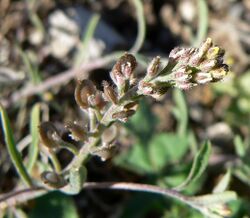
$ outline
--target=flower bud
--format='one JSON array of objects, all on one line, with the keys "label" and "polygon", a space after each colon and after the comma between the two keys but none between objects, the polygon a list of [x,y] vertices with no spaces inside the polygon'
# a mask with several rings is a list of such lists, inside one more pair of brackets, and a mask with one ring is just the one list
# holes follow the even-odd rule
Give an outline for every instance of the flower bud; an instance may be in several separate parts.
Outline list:
[{"label": "flower bud", "polygon": [[215,69],[210,71],[210,73],[213,79],[213,81],[217,81],[221,80],[226,76],[228,72],[227,67],[222,66],[222,67]]},{"label": "flower bud", "polygon": [[160,57],[158,56],[154,58],[149,65],[147,69],[147,71],[146,78],[148,79],[155,78],[153,77],[157,76],[160,64]]},{"label": "flower bud", "polygon": [[137,63],[135,57],[131,54],[126,53],[122,56],[121,56],[119,60],[117,61],[112,70],[113,72],[117,72],[116,71],[122,74],[126,79],[130,79],[137,65]]},{"label": "flower bud", "polygon": [[202,59],[206,54],[209,49],[210,48],[211,48],[213,44],[212,45],[212,40],[211,38],[207,38],[205,42],[204,41],[198,49],[196,49],[195,53],[191,55],[189,62],[190,65],[193,66],[197,66],[200,62],[201,60],[202,62]]},{"label": "flower bud", "polygon": [[139,82],[138,89],[139,93],[145,95],[149,95],[153,94],[154,90],[153,89],[153,84],[148,82],[146,82],[142,80]]},{"label": "flower bud", "polygon": [[176,82],[174,86],[177,88],[184,90],[187,90],[192,88],[197,85],[197,84],[187,81],[180,81]]},{"label": "flower bud", "polygon": [[179,81],[184,82],[190,80],[190,79],[192,76],[191,77],[191,72],[189,72],[188,68],[184,66],[182,67],[181,67],[175,71],[173,71],[172,76],[173,80],[175,81]]},{"label": "flower bud", "polygon": [[111,78],[118,88],[119,89],[123,89],[123,86],[124,88],[126,83],[125,80],[126,80],[124,76],[123,76],[121,72],[120,72],[115,69],[114,69],[110,72],[110,76]]},{"label": "flower bud", "polygon": [[213,45],[213,43],[211,38],[207,38],[205,42],[203,42],[199,48],[199,55],[201,59],[205,54],[206,54],[210,47],[211,48]]},{"label": "flower bud", "polygon": [[205,84],[212,81],[213,79],[211,75],[212,74],[201,72],[197,72],[199,73],[195,74],[194,79],[196,83],[201,84]]},{"label": "flower bud", "polygon": [[216,46],[211,48],[207,51],[206,58],[209,59],[214,59],[218,56],[219,52],[223,49],[220,49],[220,48]]},{"label": "flower bud", "polygon": [[211,68],[214,68],[218,63],[219,62],[215,59],[209,60],[208,59],[206,60],[201,63],[200,62],[199,69],[204,72],[208,72],[209,71],[213,69]]}]

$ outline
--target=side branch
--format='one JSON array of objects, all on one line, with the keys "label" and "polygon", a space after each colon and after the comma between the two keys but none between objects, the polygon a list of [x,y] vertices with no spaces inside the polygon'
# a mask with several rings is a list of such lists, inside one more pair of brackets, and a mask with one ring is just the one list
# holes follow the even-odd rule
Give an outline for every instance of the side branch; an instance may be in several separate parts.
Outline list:
[{"label": "side branch", "polygon": [[[190,202],[191,198],[187,196],[183,195],[178,192],[174,190],[162,188],[157,186],[144,184],[134,183],[118,182],[86,182],[83,187],[83,189],[98,189],[117,190],[121,190],[141,192],[146,192],[163,195],[164,196],[176,199],[186,204],[190,205]],[[12,192],[5,195],[1,195],[0,198],[0,209],[4,209],[27,201],[48,193],[48,192],[49,191],[42,187],[33,187],[35,188],[24,189]]]}]

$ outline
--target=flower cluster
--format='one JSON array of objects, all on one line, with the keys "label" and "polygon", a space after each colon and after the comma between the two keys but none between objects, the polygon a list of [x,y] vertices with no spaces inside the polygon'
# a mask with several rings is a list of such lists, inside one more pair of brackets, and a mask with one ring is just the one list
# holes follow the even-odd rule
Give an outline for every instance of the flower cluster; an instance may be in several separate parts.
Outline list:
[{"label": "flower cluster", "polygon": [[114,153],[115,141],[117,134],[116,128],[113,124],[117,121],[125,122],[136,112],[139,99],[144,96],[150,96],[156,98],[166,93],[170,88],[175,87],[186,90],[200,84],[219,81],[223,79],[228,71],[228,66],[223,62],[224,50],[214,45],[209,37],[199,48],[176,48],[171,51],[168,64],[161,69],[161,64],[160,57],[156,57],[151,61],[143,78],[139,78],[135,75],[135,71],[137,64],[135,57],[131,54],[125,53],[115,64],[110,73],[113,84],[103,80],[103,90],[98,90],[94,83],[89,80],[78,81],[75,91],[75,100],[81,109],[87,111],[89,120],[84,127],[75,122],[69,123],[65,126],[73,140],[77,142],[82,142],[82,145],[78,147],[62,140],[52,123],[46,122],[40,125],[40,136],[42,144],[52,153],[63,147],[71,151],[75,156],[70,164],[64,169],[63,174],[47,171],[42,174],[43,181],[53,187],[60,187],[66,184],[64,177],[66,172],[78,172],[83,162],[89,154],[100,156],[104,160],[108,158]]},{"label": "flower cluster", "polygon": [[[156,93],[160,91],[165,90],[163,93],[170,87],[176,87],[185,90],[189,89],[197,85],[201,84],[205,84],[211,82],[216,82],[222,80],[227,74],[229,70],[227,65],[224,62],[224,50],[217,46],[214,46],[210,37],[198,48],[182,48],[178,47],[172,50],[169,56],[169,61],[166,67],[157,73],[154,71],[148,70],[147,76],[140,83],[141,93],[148,94]],[[159,63],[158,59],[154,60],[152,65],[155,70]],[[148,75],[152,75],[152,72],[154,72],[152,77]]]}]

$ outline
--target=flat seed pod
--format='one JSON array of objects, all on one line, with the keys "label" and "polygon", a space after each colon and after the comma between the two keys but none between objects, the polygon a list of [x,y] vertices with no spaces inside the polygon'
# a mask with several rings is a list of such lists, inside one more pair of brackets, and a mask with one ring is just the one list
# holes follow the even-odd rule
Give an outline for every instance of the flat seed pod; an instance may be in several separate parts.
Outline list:
[{"label": "flat seed pod", "polygon": [[81,80],[83,81],[79,81],[76,87],[74,95],[77,103],[81,108],[86,109],[89,107],[88,97],[95,94],[96,92],[96,88],[92,81],[88,80]]},{"label": "flat seed pod", "polygon": [[39,131],[40,139],[43,145],[50,149],[57,148],[59,145],[57,140],[60,137],[58,132],[56,128],[53,124],[54,123],[48,122],[42,122],[39,127]]}]

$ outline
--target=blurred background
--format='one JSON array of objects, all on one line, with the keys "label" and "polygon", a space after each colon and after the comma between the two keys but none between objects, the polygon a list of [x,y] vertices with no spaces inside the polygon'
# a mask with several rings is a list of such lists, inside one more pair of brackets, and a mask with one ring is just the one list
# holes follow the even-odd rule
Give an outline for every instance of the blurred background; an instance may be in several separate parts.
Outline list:
[{"label": "blurred background", "polygon": [[[246,218],[250,216],[250,132],[250,0],[89,0],[58,1],[52,0],[0,0],[0,102],[7,110],[18,147],[25,157],[31,139],[29,128],[31,110],[36,103],[40,103],[42,110],[41,121],[52,120],[59,129],[63,129],[63,123],[81,119],[83,115],[75,103],[73,95],[76,79],[91,78],[100,88],[102,79],[110,80],[109,72],[113,64],[124,51],[131,51],[135,53],[139,63],[137,73],[143,75],[148,62],[159,54],[165,62],[169,53],[175,46],[198,46],[207,36],[226,51],[226,61],[231,71],[223,82],[196,87],[184,93],[178,90],[171,90],[160,102],[149,98],[141,102],[138,113],[132,117],[126,125],[119,125],[118,153],[106,163],[95,157],[86,164],[89,170],[88,181],[121,181],[145,183],[171,188],[181,183],[188,174],[194,156],[205,138],[211,141],[213,149],[208,168],[200,179],[185,190],[186,195],[210,194],[221,177],[227,173],[231,176],[230,188],[238,193],[239,199],[229,205],[234,218]],[[15,217],[67,217],[71,218],[80,217],[97,218],[101,217],[144,218],[177,218],[181,217],[198,218],[203,216],[186,206],[171,200],[151,194],[114,191],[89,191],[83,191],[77,196],[71,197],[55,192],[31,201],[8,212]],[[13,189],[19,180],[10,160],[4,141],[3,132],[0,130],[0,192],[5,193]],[[59,153],[61,163],[68,162],[72,157],[67,153]],[[33,177],[39,177],[39,173],[33,172]],[[61,130],[62,136],[67,137]]]}]

